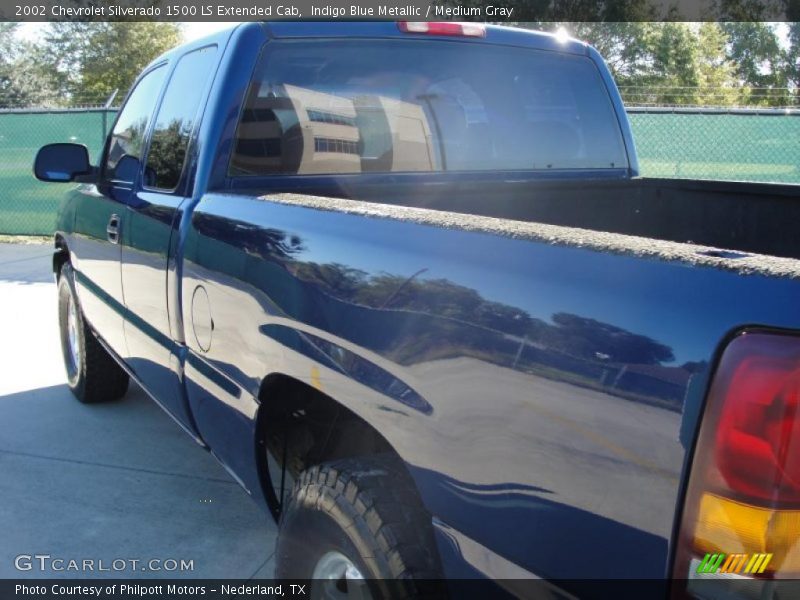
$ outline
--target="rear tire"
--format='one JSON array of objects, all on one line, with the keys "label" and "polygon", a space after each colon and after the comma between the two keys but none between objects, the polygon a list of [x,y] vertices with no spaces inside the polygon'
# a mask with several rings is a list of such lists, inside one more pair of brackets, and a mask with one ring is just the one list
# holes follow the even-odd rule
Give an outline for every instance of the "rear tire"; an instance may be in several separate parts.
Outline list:
[{"label": "rear tire", "polygon": [[61,268],[58,280],[58,304],[60,339],[69,388],[81,403],[97,403],[119,399],[126,393],[129,383],[129,376],[110,355],[96,337],[84,319],[76,294],[74,280],[74,272],[70,264],[66,263]]},{"label": "rear tire", "polygon": [[442,598],[444,593],[429,513],[423,508],[409,475],[391,458],[371,457],[343,459],[313,467],[301,473],[281,515],[276,551],[276,578],[280,580],[311,580],[311,598]]}]

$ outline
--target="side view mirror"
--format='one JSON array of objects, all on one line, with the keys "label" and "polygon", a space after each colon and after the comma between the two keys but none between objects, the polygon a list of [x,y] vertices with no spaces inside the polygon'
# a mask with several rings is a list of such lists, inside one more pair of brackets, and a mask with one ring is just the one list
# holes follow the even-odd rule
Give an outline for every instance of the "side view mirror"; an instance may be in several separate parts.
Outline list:
[{"label": "side view mirror", "polygon": [[86,146],[72,143],[57,143],[43,146],[39,149],[34,162],[34,175],[39,181],[56,182],[86,181],[91,179],[95,172],[89,160],[89,154]]}]

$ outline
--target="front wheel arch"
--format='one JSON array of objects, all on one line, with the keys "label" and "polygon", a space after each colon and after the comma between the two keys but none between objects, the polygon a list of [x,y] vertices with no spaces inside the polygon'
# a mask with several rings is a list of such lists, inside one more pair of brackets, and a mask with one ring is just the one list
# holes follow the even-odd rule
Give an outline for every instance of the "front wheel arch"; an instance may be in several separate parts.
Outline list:
[{"label": "front wheel arch", "polygon": [[60,276],[63,265],[70,263],[71,265],[71,259],[69,249],[66,241],[61,234],[56,234],[54,238],[54,251],[52,261],[52,270],[57,281]]}]

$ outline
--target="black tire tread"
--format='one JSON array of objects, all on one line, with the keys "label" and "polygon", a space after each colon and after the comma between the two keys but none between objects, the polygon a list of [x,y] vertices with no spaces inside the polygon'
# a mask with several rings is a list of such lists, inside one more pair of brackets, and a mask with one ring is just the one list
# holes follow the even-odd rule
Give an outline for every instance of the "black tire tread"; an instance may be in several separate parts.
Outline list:
[{"label": "black tire tread", "polygon": [[[300,474],[288,499],[283,516],[301,506],[330,513],[335,510],[350,516],[351,526],[360,529],[359,539],[372,543],[368,553],[361,558],[374,560],[378,572],[387,573],[391,579],[403,581],[401,586],[391,586],[391,598],[442,597],[441,590],[430,585],[435,580],[441,580],[441,571],[433,537],[430,514],[422,506],[412,479],[394,457],[377,456],[341,459],[311,467]],[[277,556],[279,575],[282,569],[280,551]],[[423,580],[425,584],[420,588],[415,583]]]},{"label": "black tire tread", "polygon": [[129,384],[129,376],[107,352],[81,315],[80,318],[83,329],[85,373],[86,383],[84,391],[83,403],[97,403],[121,398],[127,391]]},{"label": "black tire tread", "polygon": [[75,386],[71,386],[72,391],[79,401],[88,404],[99,403],[118,399],[126,394],[129,384],[129,375],[106,350],[97,338],[94,332],[84,318],[75,290],[74,281],[74,273],[70,264],[66,263],[62,266],[59,276],[59,286],[64,285],[69,286],[69,292],[76,302],[79,325],[81,331],[80,350],[82,355],[81,372]]}]

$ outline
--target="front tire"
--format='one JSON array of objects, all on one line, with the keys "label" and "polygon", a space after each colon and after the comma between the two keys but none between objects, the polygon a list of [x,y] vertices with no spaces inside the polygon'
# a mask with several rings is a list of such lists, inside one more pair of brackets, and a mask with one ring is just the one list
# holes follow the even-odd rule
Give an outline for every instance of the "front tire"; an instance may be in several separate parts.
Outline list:
[{"label": "front tire", "polygon": [[381,457],[343,459],[315,466],[301,473],[281,515],[276,551],[276,579],[311,580],[311,598],[439,598],[443,596],[439,563],[432,532],[431,517],[422,506],[409,475],[392,459]]},{"label": "front tire", "polygon": [[62,265],[58,280],[58,304],[60,339],[69,388],[81,403],[97,403],[119,399],[126,393],[129,383],[129,376],[110,355],[95,336],[84,319],[75,289],[74,271],[69,263]]}]

